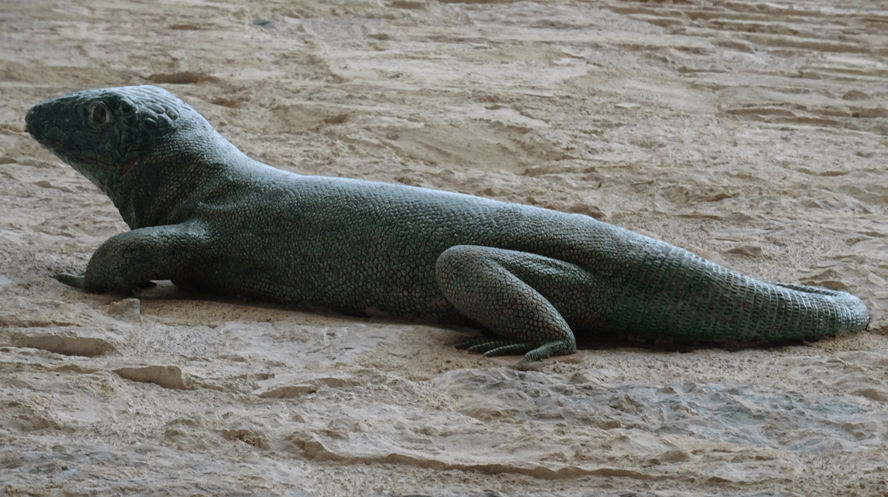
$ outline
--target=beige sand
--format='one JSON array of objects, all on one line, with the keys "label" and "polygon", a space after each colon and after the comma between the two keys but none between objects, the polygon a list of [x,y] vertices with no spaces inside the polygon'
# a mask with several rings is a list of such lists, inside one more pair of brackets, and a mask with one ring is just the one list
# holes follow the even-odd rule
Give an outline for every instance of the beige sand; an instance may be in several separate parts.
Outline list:
[{"label": "beige sand", "polygon": [[[50,1],[36,0],[0,4],[0,491],[10,495],[276,495],[319,496],[401,495],[885,495],[888,491],[888,286],[888,1],[828,0],[781,3],[695,0],[666,2],[578,1],[440,3],[433,0]],[[756,277],[845,289],[863,298],[873,313],[868,333],[784,347],[734,351],[717,349],[645,349],[626,344],[594,345],[525,373],[513,369],[518,358],[483,359],[452,348],[473,331],[304,311],[184,293],[166,284],[135,299],[78,293],[49,278],[58,271],[81,271],[99,243],[126,228],[111,204],[97,189],[23,132],[23,115],[32,104],[76,89],[153,83],[171,90],[204,114],[225,136],[255,158],[292,172],[363,178],[457,191],[590,215],[673,243]]]}]

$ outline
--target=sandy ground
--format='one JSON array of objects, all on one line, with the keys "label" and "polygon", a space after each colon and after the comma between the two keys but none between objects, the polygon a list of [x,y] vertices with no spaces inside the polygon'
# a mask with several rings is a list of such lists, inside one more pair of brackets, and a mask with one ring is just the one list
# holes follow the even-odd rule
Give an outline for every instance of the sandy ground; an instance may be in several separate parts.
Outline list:
[{"label": "sandy ground", "polygon": [[[738,0],[487,2],[452,3],[429,0],[348,1],[6,1],[0,5],[0,491],[7,495],[576,496],[607,495],[885,495],[888,491],[888,249],[888,3],[884,1],[812,0],[785,4]],[[516,371],[517,357],[483,359],[452,348],[474,331],[299,310],[187,293],[165,284],[136,298],[81,294],[49,278],[58,271],[82,271],[95,247],[127,226],[100,191],[33,141],[22,129],[26,109],[44,99],[83,88],[158,83],[196,107],[231,141],[258,160],[298,173],[354,177],[445,189],[585,214],[671,242],[758,278],[846,289],[864,299],[873,314],[869,332],[791,346],[736,350],[642,348],[625,343],[585,345],[576,355],[546,361],[533,371]]]}]

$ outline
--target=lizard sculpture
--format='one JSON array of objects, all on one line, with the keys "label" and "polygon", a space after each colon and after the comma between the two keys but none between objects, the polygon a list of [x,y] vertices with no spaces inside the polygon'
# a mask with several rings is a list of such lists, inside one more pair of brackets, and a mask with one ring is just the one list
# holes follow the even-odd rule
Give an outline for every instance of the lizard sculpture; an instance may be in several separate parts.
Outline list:
[{"label": "lizard sculpture", "polygon": [[812,338],[864,330],[870,317],[862,301],[848,293],[813,287],[759,281],[722,267],[672,245],[588,217],[443,191],[351,179],[295,175],[250,159],[222,136],[194,109],[161,87],[141,86],[81,91],[39,103],[26,114],[27,132],[108,194],[131,230],[112,237],[95,251],[83,275],[59,274],[57,280],[87,292],[127,292],[153,279],[216,294],[236,295],[268,301],[310,304],[350,313],[375,312],[430,319],[437,322],[479,325],[496,336],[477,340],[468,349],[491,356],[524,353],[523,363],[575,352],[575,337],[628,336],[676,341],[767,342]]}]

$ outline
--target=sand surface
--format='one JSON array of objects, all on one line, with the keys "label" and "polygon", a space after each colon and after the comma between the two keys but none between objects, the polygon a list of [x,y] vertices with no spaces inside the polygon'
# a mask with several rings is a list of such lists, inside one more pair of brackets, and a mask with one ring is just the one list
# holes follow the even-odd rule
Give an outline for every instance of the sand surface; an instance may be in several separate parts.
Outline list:
[{"label": "sand surface", "polygon": [[[0,7],[0,492],[9,495],[565,496],[620,495],[885,495],[888,491],[888,173],[888,1],[816,0],[781,3],[737,0],[489,2],[450,3],[431,0],[6,1]],[[517,357],[485,359],[452,348],[472,332],[413,323],[352,317],[184,293],[167,284],[133,298],[82,294],[49,278],[54,272],[82,271],[98,244],[127,227],[99,190],[32,140],[23,130],[25,111],[41,100],[79,89],[151,83],[166,87],[204,114],[223,135],[258,160],[301,174],[355,177],[456,191],[589,215],[667,241],[755,277],[847,290],[864,299],[873,316],[868,332],[805,344],[744,350],[643,348],[624,343],[585,346],[574,355],[547,361],[530,371],[516,371]]]}]

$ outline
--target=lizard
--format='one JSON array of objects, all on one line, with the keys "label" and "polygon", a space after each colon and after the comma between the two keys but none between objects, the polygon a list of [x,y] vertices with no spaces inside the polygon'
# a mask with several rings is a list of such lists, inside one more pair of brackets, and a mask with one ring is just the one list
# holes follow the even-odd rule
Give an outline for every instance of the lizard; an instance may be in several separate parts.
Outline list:
[{"label": "lizard", "polygon": [[130,229],[112,237],[97,247],[83,274],[59,273],[56,280],[86,292],[129,292],[159,279],[202,292],[281,303],[306,304],[352,314],[374,313],[480,327],[488,333],[466,344],[468,350],[488,356],[523,354],[522,364],[575,352],[577,338],[630,337],[676,342],[776,342],[810,339],[860,331],[867,327],[870,315],[862,301],[849,293],[810,286],[761,281],[728,269],[671,244],[583,215],[439,190],[347,178],[299,175],[266,165],[247,156],[216,131],[197,111],[162,87],[132,86],[81,91],[37,103],[26,115],[26,129],[33,138],[100,188],[111,200]]}]

